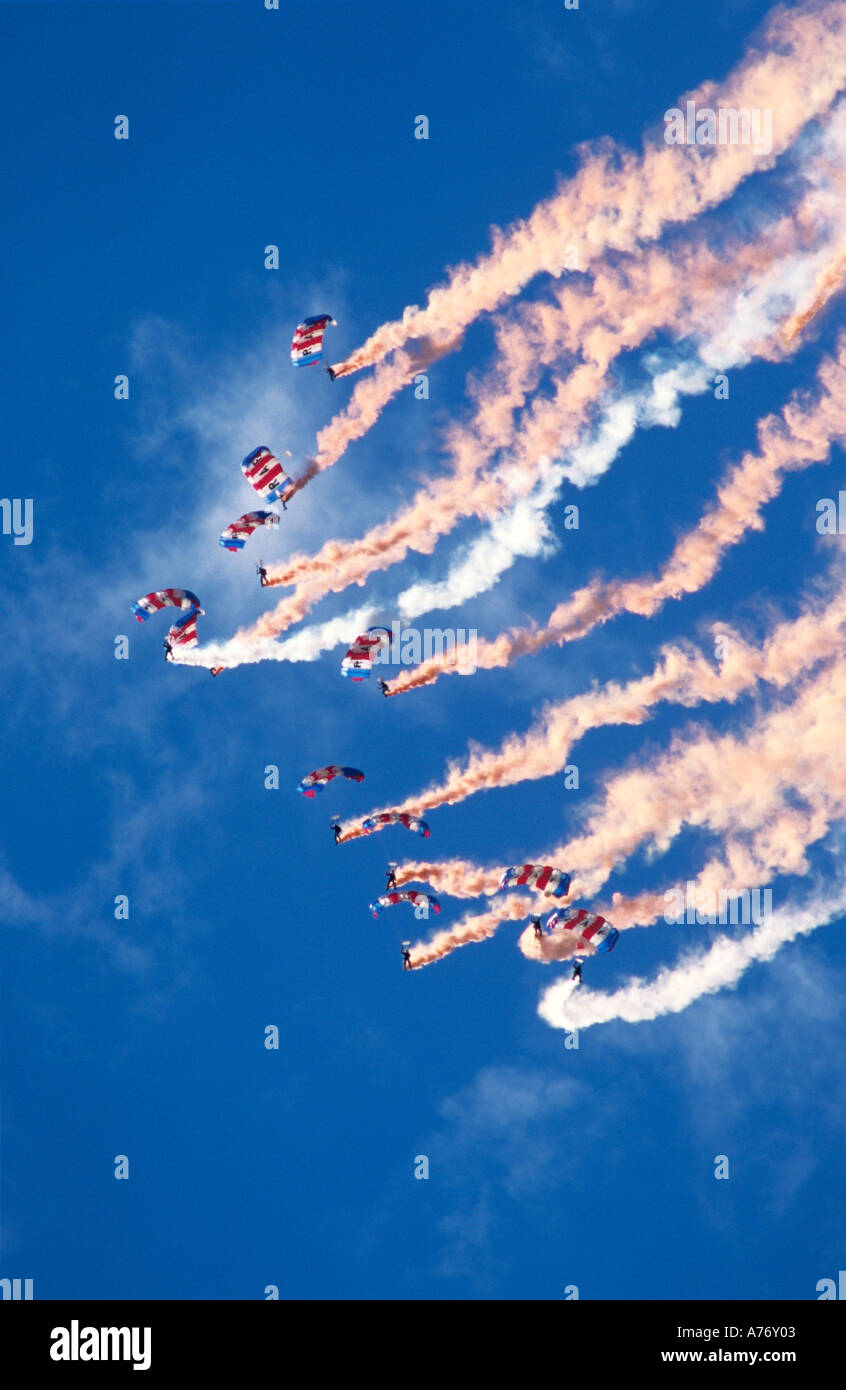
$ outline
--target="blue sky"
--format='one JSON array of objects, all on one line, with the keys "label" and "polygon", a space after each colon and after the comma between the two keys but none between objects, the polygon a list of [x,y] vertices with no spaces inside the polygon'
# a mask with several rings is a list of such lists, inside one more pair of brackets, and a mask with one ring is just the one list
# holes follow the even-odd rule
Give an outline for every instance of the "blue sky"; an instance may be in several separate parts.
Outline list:
[{"label": "blue sky", "polygon": [[[201,594],[205,637],[222,640],[267,607],[252,566],[377,524],[444,464],[443,429],[467,415],[466,376],[491,362],[490,323],[473,324],[460,351],[431,368],[429,401],[402,392],[372,431],[295,500],[277,533],[236,558],[217,547],[219,528],[251,503],[237,465],[260,442],[302,458],[352,387],[288,365],[290,333],[306,313],[333,312],[331,360],[339,360],[461,262],[487,249],[490,228],[525,215],[577,166],[575,145],[606,134],[634,149],[684,90],[730,71],[768,7],[752,1],[700,7],[598,0],[570,13],[554,0],[402,6],[384,0],[205,4],[2,4],[7,200],[3,220],[11,342],[5,362],[3,496],[35,499],[34,544],[2,546],[4,784],[0,887],[3,952],[3,1275],[34,1278],[37,1298],[261,1298],[272,1283],[284,1298],[556,1298],[575,1283],[582,1298],[807,1298],[844,1264],[843,923],[836,923],[676,1017],[590,1029],[575,1052],[535,1014],[547,973],[515,951],[516,927],[409,977],[398,968],[404,920],[367,914],[387,861],[420,849],[400,829],[335,849],[327,823],[405,798],[467,749],[526,728],[545,701],[650,670],[657,648],[728,617],[760,636],[775,613],[788,616],[831,559],[814,532],[814,501],[846,486],[843,457],[794,477],[704,591],[649,620],[622,618],[568,648],[392,701],[338,679],[339,648],[311,663],[247,665],[220,678],[164,666],[156,622],[136,628],[129,607],[142,592],[173,584]],[[553,554],[516,563],[490,592],[431,621],[493,634],[547,612],[595,571],[636,575],[657,566],[710,499],[725,464],[755,444],[755,422],[812,379],[838,328],[836,303],[792,359],[733,371],[729,402],[690,398],[676,427],[641,430],[596,485],[552,504]],[[433,812],[431,853],[506,865],[563,841],[608,773],[659,752],[694,716],[662,707],[646,728],[602,728],[579,743],[580,792],[566,792],[557,776]],[[609,989],[677,959],[695,928],[632,931],[611,957],[591,964],[592,984]],[[316,621],[391,598],[417,578],[439,579],[479,528],[468,521],[438,551],[322,604]],[[656,865],[639,854],[612,881],[626,892],[686,878],[701,858],[691,832]],[[302,774],[327,762],[353,763],[367,775],[306,804],[293,791]],[[744,185],[721,213],[740,227],[781,191],[779,171]],[[720,730],[753,717],[753,700],[694,714]],[[579,500],[581,531],[564,534],[563,500]],[[810,857],[821,874],[838,855],[830,843]],[[731,1181],[713,1180],[715,1155],[730,1155]],[[130,401],[112,399],[117,373],[130,374]],[[620,364],[621,380],[640,380],[640,354]],[[130,141],[112,139],[116,114],[130,116]],[[130,1181],[114,1181],[114,1155],[129,1155]],[[416,114],[430,116],[430,140],[412,139]],[[281,270],[264,270],[266,244],[279,245]],[[115,895],[129,895],[130,920],[113,919]],[[112,656],[120,633],[131,637],[130,661]],[[281,790],[264,789],[266,765],[279,766]],[[262,1046],[269,1024],[280,1028],[279,1051]],[[419,1154],[430,1158],[429,1181],[412,1176]]]}]

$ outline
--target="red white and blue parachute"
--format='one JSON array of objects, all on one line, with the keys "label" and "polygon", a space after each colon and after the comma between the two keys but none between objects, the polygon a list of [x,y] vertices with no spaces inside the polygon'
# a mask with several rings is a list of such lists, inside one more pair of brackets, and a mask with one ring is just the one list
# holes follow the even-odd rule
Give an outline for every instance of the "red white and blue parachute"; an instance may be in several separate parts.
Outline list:
[{"label": "red white and blue parachute", "polygon": [[377,918],[385,909],[403,902],[408,902],[414,905],[416,915],[428,916],[429,912],[439,913],[440,909],[440,904],[437,898],[424,892],[413,890],[393,891],[381,896],[369,904],[369,908],[373,916]]},{"label": "red white and blue parachute", "polygon": [[505,869],[499,884],[500,891],[512,886],[524,886],[538,890],[555,897],[564,897],[569,890],[570,876],[562,870],[547,865],[533,864],[525,864]]},{"label": "red white and blue parachute", "polygon": [[168,607],[184,610],[184,616],[171,626],[164,641],[167,657],[171,658],[171,649],[175,646],[189,648],[197,645],[197,617],[203,613],[198,597],[190,591],[172,588],[150,593],[132,605],[132,610],[139,622],[144,622],[152,615]]},{"label": "red white and blue parachute", "polygon": [[194,647],[198,644],[197,629],[197,616],[202,610],[193,607],[184,617],[180,619],[169,629],[165,642],[168,652],[174,646],[186,648]]},{"label": "red white and blue parachute", "polygon": [[198,597],[190,591],[182,589],[169,588],[159,591],[154,591],[132,604],[132,610],[139,622],[145,622],[149,617],[167,607],[174,607],[188,611],[194,609],[198,615],[203,613]]},{"label": "red white and blue parachute", "polygon": [[367,834],[391,824],[401,824],[410,831],[428,839],[430,835],[430,828],[424,820],[406,813],[388,812],[364,819],[361,828]]},{"label": "red white and blue parachute", "polygon": [[559,927],[572,932],[579,937],[580,941],[593,946],[597,952],[610,952],[618,941],[620,933],[603,917],[583,909],[569,907],[557,910],[550,915],[546,923],[546,929],[549,933]]},{"label": "red white and blue parachute", "polygon": [[282,465],[266,446],[260,446],[243,460],[241,468],[247,480],[262,499],[268,502],[278,500],[284,504],[293,491],[295,484],[285,473]]},{"label": "red white and blue parachute", "polygon": [[341,674],[345,677],[357,681],[370,678],[375,654],[390,642],[391,632],[385,627],[373,627],[357,637],[343,659],[341,665]]},{"label": "red white and blue parachute", "polygon": [[338,776],[342,776],[350,780],[360,782],[364,781],[364,773],[354,768],[338,765],[329,765],[308,774],[298,785],[297,791],[307,797],[312,798],[318,793],[322,791],[328,783]]},{"label": "red white and blue parachute", "polygon": [[323,337],[327,326],[337,326],[335,320],[327,314],[307,318],[297,326],[291,346],[291,361],[297,367],[312,365],[323,357]]},{"label": "red white and blue parachute", "polygon": [[278,525],[280,519],[278,513],[271,511],[255,511],[244,514],[226,528],[220,537],[219,544],[223,547],[233,552],[243,549],[247,539],[260,527],[270,527]]}]

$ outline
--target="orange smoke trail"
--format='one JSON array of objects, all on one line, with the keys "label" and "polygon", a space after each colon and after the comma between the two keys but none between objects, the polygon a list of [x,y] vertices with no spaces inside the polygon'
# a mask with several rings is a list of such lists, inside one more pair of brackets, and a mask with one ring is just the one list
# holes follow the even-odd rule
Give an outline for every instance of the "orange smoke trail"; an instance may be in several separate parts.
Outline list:
[{"label": "orange smoke trail", "polygon": [[[375,424],[389,401],[419,373],[457,346],[460,335],[450,332],[427,344],[424,350],[415,355],[400,353],[365,382],[358,383],[348,404],[317,436],[317,455],[308,461],[307,469],[296,480],[292,495],[300,491],[318,474],[336,463],[352,442],[364,436]],[[846,261],[841,255],[834,266],[821,275],[818,295],[810,309],[788,321],[783,330],[784,341],[789,344],[820,310],[841,284]],[[754,247],[725,248],[717,265],[726,268],[730,262],[735,267],[745,252],[754,255]],[[270,578],[270,583],[292,583],[292,579]],[[344,371],[336,370],[336,375],[347,375],[350,368]]]},{"label": "orange smoke trail", "polygon": [[344,832],[339,838],[337,843],[345,843],[366,836],[370,833],[358,827]]},{"label": "orange smoke trail", "polygon": [[[846,817],[846,763],[838,756],[846,691],[846,660],[841,654],[801,688],[794,700],[771,711],[743,736],[697,731],[676,740],[661,759],[614,776],[605,786],[603,804],[590,818],[587,832],[544,856],[551,862],[566,863],[573,873],[572,897],[592,899],[613,871],[641,848],[664,853],[685,827],[707,828],[720,839],[721,850],[697,876],[697,890],[732,894],[770,882],[776,875],[808,872],[807,849],[822,839],[834,823]],[[656,921],[665,912],[665,896],[654,891],[627,898],[615,893],[606,915],[621,929]],[[434,960],[447,955],[454,946],[493,935],[498,922],[512,915],[496,906],[476,919],[466,933],[461,922],[453,946],[445,933]],[[414,875],[444,892],[441,870],[447,878],[458,866],[454,860],[444,865],[417,864]],[[555,944],[545,949],[521,938],[523,953],[539,961],[561,957]],[[481,892],[485,892],[485,871],[466,864],[463,871],[477,874]]]},{"label": "orange smoke trail", "polygon": [[433,683],[442,675],[458,669],[458,663],[487,670],[508,666],[519,657],[534,654],[547,646],[577,640],[621,612],[651,617],[665,602],[699,590],[713,577],[725,552],[751,529],[762,529],[762,506],[779,494],[786,472],[797,471],[828,459],[833,440],[842,440],[846,434],[846,336],[840,338],[835,359],[825,358],[817,374],[819,386],[816,398],[809,404],[802,393],[794,393],[780,414],[764,418],[758,429],[759,452],[746,454],[718,488],[718,499],[693,529],[677,543],[670,559],[657,579],[603,582],[596,578],[557,607],[542,628],[514,629],[490,641],[478,640],[473,651],[458,648],[446,658],[433,657],[413,670],[400,673],[392,683],[390,695],[398,695]]},{"label": "orange smoke trail", "polygon": [[604,788],[603,803],[588,820],[587,830],[556,853],[573,869],[574,894],[592,896],[618,865],[644,846],[663,854],[684,827],[704,827],[722,839],[724,864],[707,865],[698,881],[707,885],[763,883],[776,873],[803,873],[807,871],[806,849],[824,836],[833,821],[846,814],[846,764],[838,755],[846,693],[846,662],[841,654],[805,683],[792,702],[776,707],[744,736],[697,731],[674,741],[667,753],[645,769],[637,768],[616,775]]},{"label": "orange smoke trail", "polygon": [[[399,887],[413,881],[428,881],[436,890],[458,898],[472,898],[496,893],[503,869],[485,869],[469,861],[453,859],[439,862],[423,861],[409,861],[400,865],[396,871],[396,879]],[[527,899],[522,900],[525,909]]]},{"label": "orange smoke trail", "polygon": [[703,107],[774,111],[779,115],[771,152],[763,158],[751,145],[677,146],[656,141],[646,146],[641,159],[606,142],[594,150],[584,149],[582,168],[554,196],[538,205],[527,219],[505,231],[493,230],[493,250],[473,265],[462,264],[450,273],[447,283],[430,291],[425,309],[409,306],[400,320],[386,323],[334,370],[341,376],[373,364],[414,338],[460,333],[480,314],[493,311],[540,273],[560,276],[576,254],[580,268],[585,268],[608,249],[629,250],[641,241],[654,240],[668,224],[688,221],[727,198],[749,174],[765,166],[790,146],[807,122],[829,107],[846,81],[846,17],[843,6],[830,0],[814,0],[791,10],[774,9],[761,32],[760,48],[754,48],[722,85],[708,82],[682,99]]},{"label": "orange smoke trail", "polygon": [[479,792],[552,776],[567,766],[574,744],[589,730],[610,725],[646,723],[659,703],[670,702],[686,707],[722,701],[734,702],[763,681],[780,690],[840,646],[846,621],[846,585],[835,595],[816,600],[796,619],[778,624],[759,649],[748,644],[725,624],[712,624],[712,631],[722,637],[725,654],[718,666],[708,660],[698,651],[670,645],[663,647],[653,672],[623,684],[614,682],[546,708],[538,721],[524,736],[510,735],[497,750],[474,749],[465,767],[454,761],[445,780],[395,806],[367,812],[374,816],[384,809],[420,815],[444,805],[454,805]]},{"label": "orange smoke trail", "polygon": [[[565,286],[556,292],[557,305],[533,305],[514,320],[498,325],[497,340],[500,356],[488,378],[477,387],[478,405],[473,425],[450,432],[451,473],[419,490],[411,504],[390,521],[373,527],[364,537],[350,541],[328,540],[315,556],[295,556],[279,569],[268,571],[267,585],[297,585],[297,590],[240,637],[274,637],[302,618],[329,592],[339,592],[403,560],[410,551],[431,554],[438,540],[466,516],[490,517],[514,499],[514,486],[479,474],[493,453],[512,447],[511,462],[526,470],[526,491],[533,485],[541,458],[575,444],[607,382],[611,364],[620,353],[635,348],[660,328],[684,333],[712,324],[717,304],[736,294],[745,277],[761,273],[788,254],[806,237],[802,204],[795,219],[785,218],[762,234],[752,246],[725,244],[717,254],[701,244],[678,252],[650,251],[638,262],[599,271],[590,290]],[[585,360],[557,383],[554,398],[538,401],[519,423],[512,416],[538,381],[542,367],[580,349]]]},{"label": "orange smoke trail", "polygon": [[515,897],[504,898],[495,908],[483,913],[464,917],[450,928],[438,931],[428,943],[418,943],[411,949],[411,968],[418,968],[432,963],[450,954],[459,947],[481,941],[493,935],[501,923],[508,920],[520,920],[528,916],[527,899]]},{"label": "orange smoke trail", "polygon": [[[423,350],[414,354],[399,352],[391,362],[383,365],[370,378],[357,384],[347,405],[317,436],[318,449],[305,482],[330,467],[343,455],[349,444],[362,437],[372,428],[391,399],[417,375],[457,345],[457,336],[454,331],[429,342]],[[336,371],[336,375],[345,373]]]},{"label": "orange smoke trail", "polygon": [[[528,391],[537,385],[542,366],[559,355],[570,336],[568,325],[559,319],[552,328],[545,321],[543,337],[533,326],[506,321],[494,325],[500,355],[479,394],[482,400],[473,430],[451,429],[448,440],[454,463],[454,477],[434,481],[418,492],[413,502],[394,521],[377,527],[361,539],[351,542],[329,540],[316,556],[293,556],[283,567],[268,572],[268,585],[288,585],[307,582],[312,585],[302,601],[284,612],[277,610],[284,627],[299,618],[323,593],[340,590],[353,582],[361,582],[379,563],[383,554],[394,556],[385,563],[393,563],[411,548],[429,554],[437,538],[448,531],[462,513],[467,488],[491,454],[509,435],[512,411],[524,402]],[[365,565],[335,583],[340,568],[358,558]],[[504,488],[491,488],[491,497],[500,504],[506,498]],[[466,514],[471,514],[475,504],[472,498]],[[328,581],[318,588],[319,579]]]},{"label": "orange smoke trail", "polygon": [[809,308],[792,316],[782,328],[782,337],[787,344],[792,343],[798,335],[821,311],[832,297],[842,288],[846,274],[846,251],[821,273],[817,283],[815,297]]}]

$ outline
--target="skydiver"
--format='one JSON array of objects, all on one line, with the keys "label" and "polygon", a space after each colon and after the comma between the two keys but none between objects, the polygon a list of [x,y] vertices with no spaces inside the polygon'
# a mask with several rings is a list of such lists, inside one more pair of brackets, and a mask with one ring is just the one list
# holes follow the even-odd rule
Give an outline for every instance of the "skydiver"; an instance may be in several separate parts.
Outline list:
[{"label": "skydiver", "polygon": [[572,976],[572,980],[577,984],[580,984],[582,980],[582,962],[577,959],[574,963]]},{"label": "skydiver", "polygon": [[165,650],[165,661],[173,661],[172,648],[172,642],[168,639],[164,639],[162,644]]},{"label": "skydiver", "polygon": [[262,587],[266,586],[267,570],[260,560],[256,567],[256,571],[260,579],[260,583]]},{"label": "skydiver", "polygon": [[342,830],[342,825],[336,820],[331,821],[331,827],[333,831],[336,845],[341,842]]},{"label": "skydiver", "polygon": [[386,884],[387,890],[396,890],[398,886],[396,878],[396,873],[397,865],[394,863],[390,863],[386,871]]},{"label": "skydiver", "polygon": [[336,379],[336,373],[332,367],[327,365],[326,368],[327,373],[329,376],[330,380],[334,382]]},{"label": "skydiver", "polygon": [[390,694],[388,683],[385,679],[379,679],[377,682],[383,696],[387,698]]},{"label": "skydiver", "polygon": [[540,942],[543,938],[543,934],[541,920],[540,916],[531,916],[531,923],[535,937]]},{"label": "skydiver", "polygon": [[403,942],[401,948],[403,963],[403,970],[409,970],[413,969],[411,961],[411,951],[409,942]]}]

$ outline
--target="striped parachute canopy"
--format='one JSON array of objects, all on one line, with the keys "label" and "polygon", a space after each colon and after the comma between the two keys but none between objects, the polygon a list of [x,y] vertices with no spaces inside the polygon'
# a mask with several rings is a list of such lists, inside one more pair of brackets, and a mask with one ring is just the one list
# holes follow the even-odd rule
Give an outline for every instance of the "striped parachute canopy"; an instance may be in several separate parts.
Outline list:
[{"label": "striped parachute canopy", "polygon": [[393,891],[383,895],[370,903],[369,908],[373,916],[377,918],[387,908],[406,901],[414,905],[415,915],[428,916],[430,912],[438,913],[440,909],[440,902],[432,895],[416,890]]},{"label": "striped parachute canopy", "polygon": [[364,819],[360,828],[368,834],[392,824],[400,824],[410,831],[428,839],[430,835],[430,828],[424,820],[406,813],[388,812]]},{"label": "striped parachute canopy", "polygon": [[573,932],[581,944],[590,945],[598,952],[610,952],[618,941],[620,933],[603,917],[583,909],[564,908],[551,913],[546,923],[546,931],[551,932],[558,927]]},{"label": "striped parachute canopy", "polygon": [[360,783],[364,780],[364,773],[354,768],[338,765],[329,765],[308,774],[298,785],[296,790],[305,797],[312,798],[321,791],[336,777],[341,776]]},{"label": "striped parachute canopy", "polygon": [[524,886],[538,890],[555,897],[564,897],[569,890],[570,876],[564,871],[547,865],[535,864],[525,864],[506,869],[499,883],[500,891],[512,886]]},{"label": "striped parachute canopy", "polygon": [[323,356],[323,336],[328,325],[337,326],[335,320],[328,313],[307,318],[298,325],[294,335],[291,347],[291,358],[293,365],[299,367],[311,365],[319,361]]},{"label": "striped parachute canopy", "polygon": [[278,500],[284,503],[292,493],[295,485],[291,479],[286,475],[280,462],[266,446],[260,446],[243,460],[241,468],[247,480],[262,499],[268,502]]},{"label": "striped parachute canopy", "polygon": [[189,648],[194,647],[198,644],[197,629],[197,618],[204,613],[197,596],[190,591],[179,589],[166,589],[152,592],[139,600],[131,606],[137,620],[142,623],[155,613],[169,607],[183,610],[184,614],[169,630],[165,639],[166,657],[172,660],[172,647]]},{"label": "striped parachute canopy", "polygon": [[137,601],[131,606],[138,622],[145,622],[149,617],[167,607],[174,607],[185,610],[195,609],[197,613],[203,613],[198,597],[190,591],[180,589],[171,588],[158,591],[153,591]]},{"label": "striped parachute canopy", "polygon": [[219,544],[223,547],[233,552],[243,549],[247,539],[260,527],[270,527],[278,525],[280,519],[278,513],[271,511],[255,511],[244,514],[226,528],[220,537]]},{"label": "striped parachute canopy", "polygon": [[357,637],[343,659],[341,665],[341,675],[355,681],[366,679],[371,675],[374,657],[379,650],[388,645],[391,635],[389,629],[382,627],[373,627]]}]

